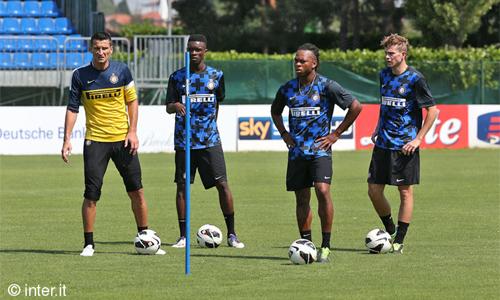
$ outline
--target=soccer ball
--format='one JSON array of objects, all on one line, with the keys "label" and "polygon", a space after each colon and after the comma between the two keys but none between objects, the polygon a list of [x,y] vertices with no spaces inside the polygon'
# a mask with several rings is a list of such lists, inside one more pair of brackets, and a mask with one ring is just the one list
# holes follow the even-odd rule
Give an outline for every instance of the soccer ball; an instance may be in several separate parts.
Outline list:
[{"label": "soccer ball", "polygon": [[205,248],[216,248],[221,244],[222,240],[222,234],[221,230],[217,227],[213,225],[209,224],[205,224],[198,229],[197,234],[197,241],[200,247]]},{"label": "soccer ball", "polygon": [[310,264],[316,261],[317,257],[317,251],[315,245],[310,241],[306,239],[298,239],[293,242],[289,248],[288,255],[291,262],[295,264]]},{"label": "soccer ball", "polygon": [[372,229],[367,235],[365,239],[365,243],[370,253],[375,253],[373,254],[381,253],[385,253],[389,252],[392,246],[390,241],[391,237],[388,233],[380,229]]},{"label": "soccer ball", "polygon": [[140,254],[155,254],[161,246],[161,241],[155,231],[148,229],[139,232],[134,239],[134,243],[136,251]]}]

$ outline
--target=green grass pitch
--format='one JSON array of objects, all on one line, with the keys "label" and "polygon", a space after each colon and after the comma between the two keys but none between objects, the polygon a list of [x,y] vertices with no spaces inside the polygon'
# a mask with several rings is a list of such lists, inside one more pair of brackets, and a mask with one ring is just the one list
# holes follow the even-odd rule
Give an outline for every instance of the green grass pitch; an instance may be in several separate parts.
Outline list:
[{"label": "green grass pitch", "polygon": [[[329,264],[291,265],[287,257],[288,245],[298,237],[293,194],[285,191],[284,184],[286,153],[226,153],[229,181],[235,200],[237,232],[246,245],[246,249],[231,249],[224,244],[216,249],[200,249],[192,236],[191,276],[184,275],[184,250],[168,247],[179,237],[175,210],[174,159],[172,154],[141,154],[145,192],[148,203],[150,228],[158,231],[167,252],[165,256],[136,256],[132,241],[136,231],[129,203],[120,178],[111,161],[105,178],[102,197],[98,205],[95,235],[96,252],[93,258],[79,257],[83,238],[80,211],[83,189],[82,156],[72,156],[69,167],[57,156],[0,156],[0,299],[8,299],[7,287],[13,283],[19,284],[21,288],[35,286],[48,287],[64,285],[69,299],[345,299],[496,299],[500,289],[500,150],[422,150],[421,183],[415,190],[415,213],[405,243],[405,254],[369,255],[364,246],[364,237],[368,230],[382,226],[367,196],[366,178],[370,155],[368,151],[334,153],[334,180],[332,187],[335,211],[333,236],[333,261]],[[226,232],[215,189],[204,191],[198,176],[192,188],[192,233],[204,223],[213,223]],[[318,246],[321,238],[316,200],[313,196],[313,240]],[[395,187],[386,188],[395,215],[399,202]]]}]

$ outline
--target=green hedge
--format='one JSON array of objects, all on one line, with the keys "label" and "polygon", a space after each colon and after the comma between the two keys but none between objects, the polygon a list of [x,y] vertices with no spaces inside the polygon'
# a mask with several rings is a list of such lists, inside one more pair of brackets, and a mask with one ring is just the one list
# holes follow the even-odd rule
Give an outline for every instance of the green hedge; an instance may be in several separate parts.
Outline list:
[{"label": "green hedge", "polygon": [[[480,84],[489,89],[499,89],[500,49],[493,46],[482,48],[442,49],[412,48],[409,54],[408,61],[410,65],[414,66],[427,76],[428,72],[442,76],[446,76],[450,82],[450,86],[455,90],[467,89]],[[336,49],[320,51],[320,62],[325,61],[333,62],[340,67],[362,76],[372,76],[384,67],[384,51],[359,50],[343,51]],[[239,53],[234,51],[226,52],[208,52],[206,56],[207,60],[225,61],[236,60],[292,60],[294,54],[279,54]]]}]

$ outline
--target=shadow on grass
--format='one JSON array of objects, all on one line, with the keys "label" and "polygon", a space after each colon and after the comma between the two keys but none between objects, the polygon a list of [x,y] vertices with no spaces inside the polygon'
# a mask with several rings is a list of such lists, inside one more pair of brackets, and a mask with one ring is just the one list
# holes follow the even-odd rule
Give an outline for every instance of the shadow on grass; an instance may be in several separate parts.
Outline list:
[{"label": "shadow on grass", "polygon": [[[344,252],[363,252],[368,253],[366,249],[354,248],[344,248],[334,247],[330,249],[335,252],[335,251]],[[271,248],[280,249],[287,249],[290,247],[288,246],[279,246],[277,247],[273,247]]]},{"label": "shadow on grass", "polygon": [[63,255],[76,255],[80,253],[80,251],[59,250],[52,250],[32,249],[0,249],[0,254],[9,253],[23,253],[42,254]]},{"label": "shadow on grass", "polygon": [[226,258],[244,259],[263,260],[287,260],[289,259],[285,257],[265,256],[252,256],[234,255],[230,255],[210,254],[191,254],[191,257],[205,257]]}]

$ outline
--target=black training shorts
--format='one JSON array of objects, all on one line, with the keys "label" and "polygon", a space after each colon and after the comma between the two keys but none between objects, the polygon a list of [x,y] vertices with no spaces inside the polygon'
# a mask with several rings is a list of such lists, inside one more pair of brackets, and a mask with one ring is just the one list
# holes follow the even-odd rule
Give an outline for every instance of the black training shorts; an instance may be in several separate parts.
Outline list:
[{"label": "black training shorts", "polygon": [[[215,186],[216,182],[226,182],[227,178],[225,162],[222,146],[220,144],[215,146],[203,149],[194,149],[190,151],[191,160],[190,158],[191,163],[190,170],[191,174],[190,183],[194,183],[195,173],[197,169],[205,189],[209,189]],[[185,150],[176,150],[175,155],[175,164],[176,166],[174,183],[185,184]]]},{"label": "black training shorts", "polygon": [[385,184],[398,186],[419,184],[420,168],[419,149],[410,155],[403,154],[402,151],[392,150],[374,147],[370,164],[369,169],[367,182],[374,184]]},{"label": "black training shorts", "polygon": [[331,184],[333,171],[332,164],[332,158],[328,156],[309,159],[302,159],[288,160],[286,179],[286,185],[287,191],[295,191],[312,187],[315,182],[322,182]]},{"label": "black training shorts", "polygon": [[123,180],[127,192],[136,191],[142,188],[141,171],[140,163],[137,155],[130,154],[130,147],[124,148],[124,141],[112,142],[101,142],[85,140],[83,153],[84,159],[85,190],[84,195],[86,199],[96,201],[100,199],[101,189],[103,182],[103,178],[107,168],[109,160],[112,159]]}]

